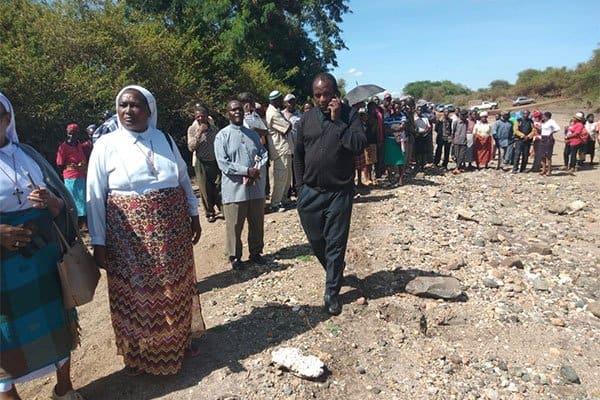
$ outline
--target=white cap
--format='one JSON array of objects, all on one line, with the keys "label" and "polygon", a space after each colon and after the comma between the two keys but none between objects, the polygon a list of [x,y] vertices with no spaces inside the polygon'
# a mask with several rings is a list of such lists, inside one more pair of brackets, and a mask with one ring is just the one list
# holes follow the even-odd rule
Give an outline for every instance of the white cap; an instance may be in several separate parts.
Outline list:
[{"label": "white cap", "polygon": [[288,102],[289,101],[295,99],[296,99],[295,95],[294,95],[291,93],[287,94],[286,95],[284,98],[284,101]]},{"label": "white cap", "polygon": [[273,90],[275,91],[270,92],[269,96],[269,100],[274,100],[280,97],[282,93],[277,90]]}]

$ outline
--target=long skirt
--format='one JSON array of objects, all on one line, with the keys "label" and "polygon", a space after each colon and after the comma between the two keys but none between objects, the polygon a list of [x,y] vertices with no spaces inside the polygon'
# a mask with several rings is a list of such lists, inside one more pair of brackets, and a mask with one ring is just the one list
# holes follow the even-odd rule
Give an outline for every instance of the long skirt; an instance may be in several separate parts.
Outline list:
[{"label": "long skirt", "polygon": [[585,146],[585,154],[589,154],[592,155],[592,159],[595,152],[595,148],[596,140],[590,137],[587,142]]},{"label": "long skirt", "polygon": [[386,137],[384,144],[384,162],[386,166],[397,166],[404,165],[406,161],[405,156],[399,143],[397,143],[394,137]]},{"label": "long skirt", "polygon": [[377,163],[377,144],[368,144],[364,151],[365,165],[370,166],[368,165],[373,165]]},{"label": "long skirt", "polygon": [[[177,373],[181,367],[185,350],[189,347],[192,337],[192,315],[194,301],[197,297],[196,282],[188,207],[183,189],[179,187],[158,190],[142,195],[109,195],[107,202],[106,220],[107,230],[107,272],[110,308],[118,353],[123,356],[125,365],[135,371],[158,375],[171,375]],[[197,311],[199,333],[205,331],[199,301]]]},{"label": "long skirt", "polygon": [[491,161],[492,155],[492,143],[493,141],[491,136],[474,135],[474,140],[475,160],[478,165],[487,165]]},{"label": "long skirt", "polygon": [[540,155],[542,159],[550,159],[552,158],[554,143],[554,138],[550,135],[546,136],[542,136],[541,139],[541,143],[539,147],[540,151]]},{"label": "long skirt", "polygon": [[10,391],[13,383],[24,382],[51,372],[64,363],[78,343],[79,339],[77,317],[75,310],[65,310],[57,264],[60,257],[60,250],[52,229],[52,218],[47,209],[30,209],[0,214],[0,223],[14,226],[27,223],[34,232],[30,244],[15,251],[1,249],[0,286],[1,291],[0,312],[0,392]]},{"label": "long skirt", "polygon": [[77,213],[78,217],[86,216],[86,178],[65,178],[64,183],[74,200],[77,209]]},{"label": "long skirt", "polygon": [[359,155],[355,156],[354,157],[354,164],[355,170],[360,171],[362,171],[366,165],[365,160],[365,156],[364,152]]}]

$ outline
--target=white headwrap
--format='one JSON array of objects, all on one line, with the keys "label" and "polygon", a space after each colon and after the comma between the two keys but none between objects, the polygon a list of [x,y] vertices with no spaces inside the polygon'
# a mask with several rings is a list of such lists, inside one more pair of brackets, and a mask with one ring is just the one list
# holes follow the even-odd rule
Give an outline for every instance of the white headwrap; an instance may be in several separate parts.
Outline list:
[{"label": "white headwrap", "polygon": [[[119,104],[119,100],[122,94],[127,90],[132,89],[138,91],[145,97],[149,107],[150,113],[150,117],[148,123],[150,128],[156,129],[157,123],[157,114],[156,101],[154,97],[151,92],[144,88],[140,86],[136,85],[128,85],[122,89],[118,94],[115,101],[117,113],[118,115]],[[121,129],[122,126],[121,121],[117,117],[118,125]]]},{"label": "white headwrap", "polygon": [[16,130],[16,126],[14,112],[12,105],[10,101],[4,94],[0,92],[0,101],[3,105],[6,111],[10,113],[11,119],[5,135],[8,140],[13,143],[19,143],[18,135]]}]

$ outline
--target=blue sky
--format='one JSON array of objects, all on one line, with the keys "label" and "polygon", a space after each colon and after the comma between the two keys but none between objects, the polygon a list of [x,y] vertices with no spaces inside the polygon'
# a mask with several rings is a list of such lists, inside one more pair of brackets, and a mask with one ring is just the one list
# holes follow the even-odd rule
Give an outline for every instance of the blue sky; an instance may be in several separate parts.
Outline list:
[{"label": "blue sky", "polygon": [[472,89],[487,87],[493,79],[505,79],[514,84],[519,71],[528,68],[543,69],[549,66],[574,68],[578,63],[588,61],[600,43],[600,0],[428,0],[350,0],[348,4],[353,12],[344,16],[342,36],[349,50],[338,51],[338,67],[333,70],[336,78],[345,78],[347,90],[358,84],[375,83],[394,93],[400,93],[405,84],[417,80],[448,80],[464,84]]}]

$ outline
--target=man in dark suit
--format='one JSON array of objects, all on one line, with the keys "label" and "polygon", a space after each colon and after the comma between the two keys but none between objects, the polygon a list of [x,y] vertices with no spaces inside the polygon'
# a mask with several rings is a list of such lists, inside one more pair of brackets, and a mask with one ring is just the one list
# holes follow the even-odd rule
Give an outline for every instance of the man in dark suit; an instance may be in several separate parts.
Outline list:
[{"label": "man in dark suit", "polygon": [[330,73],[320,73],[313,79],[313,96],[317,106],[305,113],[299,123],[294,158],[294,165],[298,195],[297,208],[303,228],[314,252],[326,272],[326,283],[324,303],[327,312],[333,315],[341,314],[339,294],[343,279],[344,261],[350,225],[353,198],[354,156],[359,155],[367,145],[367,139],[357,111],[342,103],[335,78]]}]

